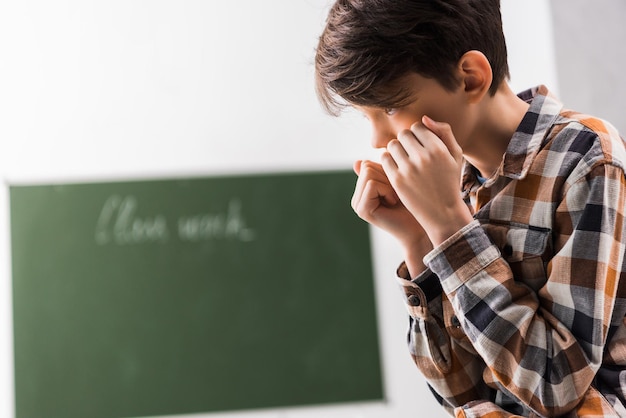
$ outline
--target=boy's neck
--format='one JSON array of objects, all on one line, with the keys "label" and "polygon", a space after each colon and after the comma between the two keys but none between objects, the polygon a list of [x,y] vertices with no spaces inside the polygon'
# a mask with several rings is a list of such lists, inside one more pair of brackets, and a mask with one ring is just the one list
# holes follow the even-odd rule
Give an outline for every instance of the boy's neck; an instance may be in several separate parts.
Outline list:
[{"label": "boy's neck", "polygon": [[503,82],[495,95],[485,97],[482,103],[479,116],[480,120],[477,124],[469,144],[463,151],[467,161],[480,171],[482,176],[489,177],[494,174],[501,164],[508,145],[529,107],[528,103],[519,98],[510,88],[507,83]]}]

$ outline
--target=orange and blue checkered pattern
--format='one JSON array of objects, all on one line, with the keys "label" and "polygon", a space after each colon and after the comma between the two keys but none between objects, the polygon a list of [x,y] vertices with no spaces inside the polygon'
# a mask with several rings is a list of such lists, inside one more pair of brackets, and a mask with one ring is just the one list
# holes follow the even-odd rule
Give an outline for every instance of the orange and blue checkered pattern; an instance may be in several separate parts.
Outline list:
[{"label": "orange and blue checkered pattern", "polygon": [[613,127],[602,120],[567,110],[543,85],[519,95],[531,105],[509,145],[499,170],[486,180],[480,180],[475,169],[466,163],[461,186],[463,196],[474,215],[474,221],[427,255],[424,260],[429,269],[415,278],[408,277],[406,266],[401,265],[398,271],[410,317],[408,341],[411,354],[440,403],[453,415],[460,417],[562,416],[573,417],[626,417],[626,263],[624,255],[626,246],[626,183],[625,179],[626,153],[624,142]]}]

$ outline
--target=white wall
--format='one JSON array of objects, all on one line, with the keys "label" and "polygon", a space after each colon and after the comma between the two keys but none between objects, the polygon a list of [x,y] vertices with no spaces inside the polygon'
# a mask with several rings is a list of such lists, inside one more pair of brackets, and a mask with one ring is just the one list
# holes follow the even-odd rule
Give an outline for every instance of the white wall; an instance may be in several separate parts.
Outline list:
[{"label": "white wall", "polygon": [[622,0],[597,0],[593,2],[593,8],[588,0],[552,0],[550,4],[553,10],[554,40],[557,63],[557,73],[561,90],[560,96],[566,107],[607,119],[618,128],[624,138],[626,136],[626,79],[623,72],[626,67],[626,49],[624,45],[626,38],[626,3]]},{"label": "white wall", "polygon": [[[369,130],[363,118],[350,114],[338,119],[324,115],[316,102],[312,84],[313,49],[323,25],[328,0],[211,1],[193,0],[57,0],[22,0],[0,4],[0,176],[5,183],[103,180],[253,172],[350,168],[354,159],[378,156],[369,149]],[[270,418],[443,416],[410,359],[405,344],[406,317],[393,276],[399,257],[397,248],[387,235],[373,230],[373,244],[386,401],[381,403],[215,414],[210,417],[266,417]],[[543,82],[556,89],[548,0],[525,1],[503,0],[503,12],[511,60],[513,87],[518,90]],[[0,391],[0,416],[11,416],[13,411],[11,293],[7,187],[0,187]]]}]

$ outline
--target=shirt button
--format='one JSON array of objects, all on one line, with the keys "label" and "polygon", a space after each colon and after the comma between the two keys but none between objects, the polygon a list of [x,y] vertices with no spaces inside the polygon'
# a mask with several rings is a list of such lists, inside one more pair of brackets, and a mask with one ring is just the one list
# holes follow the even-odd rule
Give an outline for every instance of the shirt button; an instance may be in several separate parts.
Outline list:
[{"label": "shirt button", "polygon": [[420,306],[421,302],[418,296],[416,295],[411,295],[410,297],[409,295],[408,301],[411,306]]}]

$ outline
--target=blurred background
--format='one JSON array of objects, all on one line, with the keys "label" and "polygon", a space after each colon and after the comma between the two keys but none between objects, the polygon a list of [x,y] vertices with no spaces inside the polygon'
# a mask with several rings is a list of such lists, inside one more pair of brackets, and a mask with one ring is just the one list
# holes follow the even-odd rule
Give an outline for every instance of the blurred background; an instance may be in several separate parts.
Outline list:
[{"label": "blurred background", "polygon": [[622,23],[626,15],[626,2],[619,0],[601,0],[594,3],[582,0],[551,0],[550,4],[552,12],[552,19],[556,66],[559,86],[559,96],[567,107],[607,119],[617,127],[623,138],[626,134],[626,82],[622,70],[626,65],[626,49],[622,46],[626,38],[626,28]]},{"label": "blurred background", "polygon": [[[286,172],[308,170],[350,169],[355,159],[378,157],[369,147],[369,129],[364,119],[350,112],[337,119],[324,114],[317,103],[313,87],[313,53],[330,2],[326,0],[285,0],[222,2],[207,0],[114,0],[108,1],[78,0],[1,2],[0,8],[0,175],[5,186],[0,189],[0,416],[13,415],[12,306],[8,198],[8,185],[12,184],[161,178],[236,173]],[[624,63],[626,4],[620,0],[530,0],[524,1],[502,0],[502,11],[510,58],[512,88],[517,91],[544,83],[570,107],[608,119],[626,133]],[[248,418],[367,417],[444,416],[413,365],[405,346],[406,314],[393,278],[400,256],[395,243],[383,233],[372,231],[372,247],[385,395],[385,402],[223,413],[200,416]]]}]

